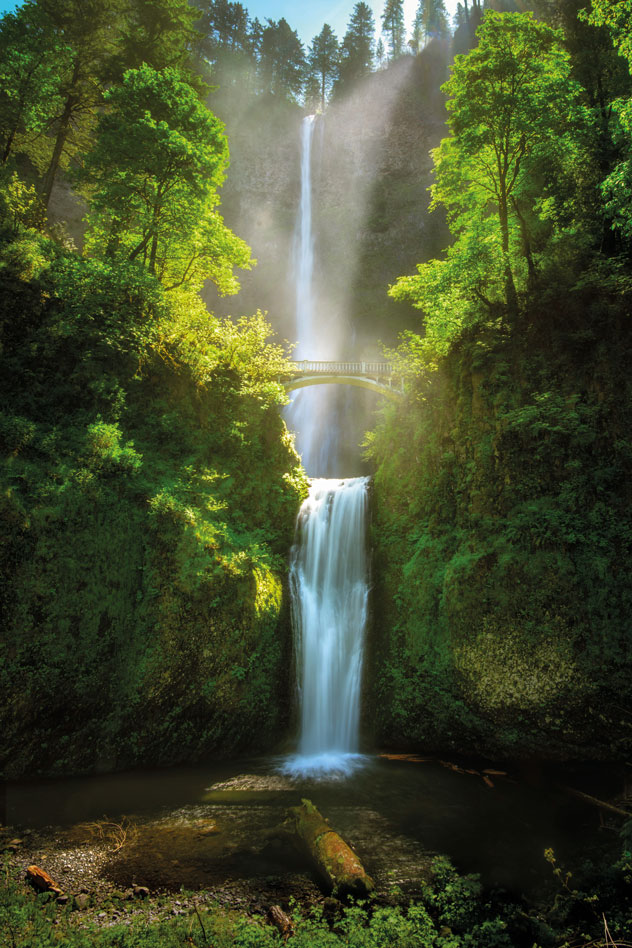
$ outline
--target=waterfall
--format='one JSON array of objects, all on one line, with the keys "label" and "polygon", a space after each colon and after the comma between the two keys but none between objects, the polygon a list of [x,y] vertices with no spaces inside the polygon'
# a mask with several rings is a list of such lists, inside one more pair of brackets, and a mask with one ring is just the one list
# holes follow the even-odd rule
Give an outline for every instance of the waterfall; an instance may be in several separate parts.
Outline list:
[{"label": "waterfall", "polygon": [[[362,759],[359,754],[359,715],[364,639],[368,605],[368,563],[366,545],[367,478],[327,479],[312,479],[309,494],[298,515],[290,574],[293,620],[300,705],[300,732],[298,752],[284,763],[283,771],[297,775],[319,775],[350,772]],[[296,293],[297,358],[326,359],[333,357],[334,336],[323,312],[315,319],[314,285],[314,238],[312,230],[312,149],[315,115],[303,120],[301,148],[301,193],[297,215],[294,266]],[[333,397],[329,386],[298,391],[287,412],[288,424],[296,433],[297,446],[307,473],[320,474],[337,469],[337,435]]]},{"label": "waterfall", "polygon": [[298,516],[290,575],[300,701],[301,725],[298,754],[289,760],[284,769],[294,773],[319,773],[350,770],[359,759],[359,717],[364,638],[368,606],[368,566],[366,544],[367,477],[340,480],[314,479]]},{"label": "waterfall", "polygon": [[[312,220],[312,159],[314,132],[317,118],[314,114],[303,119],[301,138],[301,163],[300,198],[296,219],[294,249],[292,266],[295,286],[295,319],[297,346],[294,353],[296,359],[326,360],[334,358],[332,327],[327,325],[327,314],[321,312],[315,321],[314,254],[314,238]],[[296,445],[306,472],[321,475],[336,468],[337,431],[331,420],[334,405],[332,393],[324,387],[296,391],[286,413],[288,425],[295,433]]]},{"label": "waterfall", "polygon": [[297,221],[296,272],[296,324],[298,343],[295,358],[316,358],[312,353],[306,351],[314,341],[313,312],[313,278],[314,248],[312,228],[312,185],[311,162],[313,133],[316,116],[311,114],[303,119],[301,142],[301,190]]}]

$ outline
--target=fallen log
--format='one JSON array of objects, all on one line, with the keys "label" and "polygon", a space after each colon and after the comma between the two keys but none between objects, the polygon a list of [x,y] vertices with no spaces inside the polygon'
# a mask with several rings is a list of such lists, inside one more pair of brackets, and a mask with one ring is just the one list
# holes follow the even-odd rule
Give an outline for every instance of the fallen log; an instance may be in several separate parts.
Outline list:
[{"label": "fallen log", "polygon": [[270,924],[277,928],[283,939],[284,943],[294,934],[292,922],[288,915],[277,905],[272,905],[268,911],[267,917]]},{"label": "fallen log", "polygon": [[629,819],[632,813],[619,807],[571,787],[564,785],[558,785],[563,791],[596,807],[618,815],[618,816]]},{"label": "fallen log", "polygon": [[287,823],[292,827],[304,850],[306,850],[321,875],[336,895],[343,896],[366,897],[374,890],[374,883],[351,848],[333,828],[309,800],[303,798],[301,806],[290,808]]},{"label": "fallen log", "polygon": [[62,895],[62,889],[58,886],[47,872],[35,865],[31,865],[26,870],[26,878],[29,883],[40,892],[50,892],[57,896]]}]

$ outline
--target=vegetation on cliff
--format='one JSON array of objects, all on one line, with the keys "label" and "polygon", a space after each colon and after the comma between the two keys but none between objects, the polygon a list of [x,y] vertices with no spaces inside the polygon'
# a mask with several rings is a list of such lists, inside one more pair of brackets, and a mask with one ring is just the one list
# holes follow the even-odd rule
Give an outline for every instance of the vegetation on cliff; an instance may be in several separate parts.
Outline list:
[{"label": "vegetation on cliff", "polygon": [[[569,0],[550,12],[566,32],[524,14],[485,13],[476,48],[456,61],[447,85],[450,134],[435,151],[434,202],[447,208],[454,241],[443,258],[420,265],[417,274],[397,281],[391,294],[412,300],[423,312],[423,333],[407,335],[397,356],[409,378],[409,393],[400,407],[388,409],[368,444],[377,465],[374,539],[377,549],[378,605],[375,671],[376,727],[382,738],[506,754],[621,755],[631,747],[630,686],[630,461],[630,331],[631,281],[627,181],[629,146],[625,133],[631,80],[604,33],[605,11],[595,3],[592,29],[576,16],[579,5]],[[614,44],[624,51],[629,39],[629,18],[613,22]]]},{"label": "vegetation on cliff", "polygon": [[[6,157],[0,184],[0,376],[2,635],[0,642],[2,769],[4,776],[175,761],[277,740],[288,688],[283,580],[294,518],[304,487],[300,464],[278,410],[286,397],[279,382],[287,363],[262,315],[222,321],[207,313],[196,291],[209,279],[225,294],[238,288],[233,268],[250,266],[249,248],[226,228],[216,209],[229,154],[222,126],[200,100],[207,91],[186,65],[191,11],[173,29],[153,34],[143,3],[122,4],[106,45],[100,45],[101,19],[64,22],[62,5],[29,3],[0,24],[0,41],[13,55],[13,86],[4,88],[2,123]],[[45,206],[60,168],[71,159],[74,178],[90,208],[83,256],[46,219]],[[18,112],[13,99],[45,62],[48,66],[38,102],[24,95]],[[119,63],[142,54],[146,63],[120,72]],[[67,101],[77,106],[77,119],[63,127]],[[41,33],[54,39],[42,60]],[[18,50],[18,32],[34,38]]]}]

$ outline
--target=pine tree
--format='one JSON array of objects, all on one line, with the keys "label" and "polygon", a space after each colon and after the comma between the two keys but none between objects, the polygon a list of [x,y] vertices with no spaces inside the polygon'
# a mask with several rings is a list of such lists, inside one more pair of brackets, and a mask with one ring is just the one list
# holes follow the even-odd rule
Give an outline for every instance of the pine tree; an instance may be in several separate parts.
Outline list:
[{"label": "pine tree", "polygon": [[370,7],[364,2],[357,2],[352,13],[341,47],[340,74],[337,90],[347,87],[372,71],[375,58],[375,21]]},{"label": "pine tree", "polygon": [[448,33],[448,16],[444,0],[419,0],[413,27],[413,36],[411,44],[416,53],[431,39],[445,37]]},{"label": "pine tree", "polygon": [[387,60],[386,53],[383,41],[381,38],[378,41],[376,48],[376,60],[378,69],[383,69],[386,64]]},{"label": "pine tree", "polygon": [[338,74],[340,52],[338,41],[329,24],[325,23],[320,33],[313,39],[308,56],[308,77],[318,81],[320,108],[324,111],[327,100]]},{"label": "pine tree", "polygon": [[383,32],[387,37],[389,49],[389,58],[392,60],[399,58],[404,52],[405,29],[404,22],[403,0],[386,0],[385,6],[381,19]]},{"label": "pine tree", "polygon": [[261,53],[261,71],[264,91],[297,99],[302,92],[306,69],[305,53],[297,33],[292,29],[283,17],[279,22],[268,19],[267,24],[263,31]]}]

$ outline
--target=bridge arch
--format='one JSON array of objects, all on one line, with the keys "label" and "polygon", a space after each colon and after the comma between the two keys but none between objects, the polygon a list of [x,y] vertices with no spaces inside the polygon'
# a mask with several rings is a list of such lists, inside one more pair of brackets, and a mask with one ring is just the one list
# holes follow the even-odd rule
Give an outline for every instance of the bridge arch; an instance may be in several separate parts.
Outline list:
[{"label": "bridge arch", "polygon": [[326,384],[345,384],[364,388],[393,399],[399,399],[403,393],[403,387],[394,385],[395,379],[392,366],[388,363],[354,362],[338,362],[322,361],[318,362],[298,361],[294,363],[294,371],[291,378],[282,382],[287,392],[310,386]]}]

